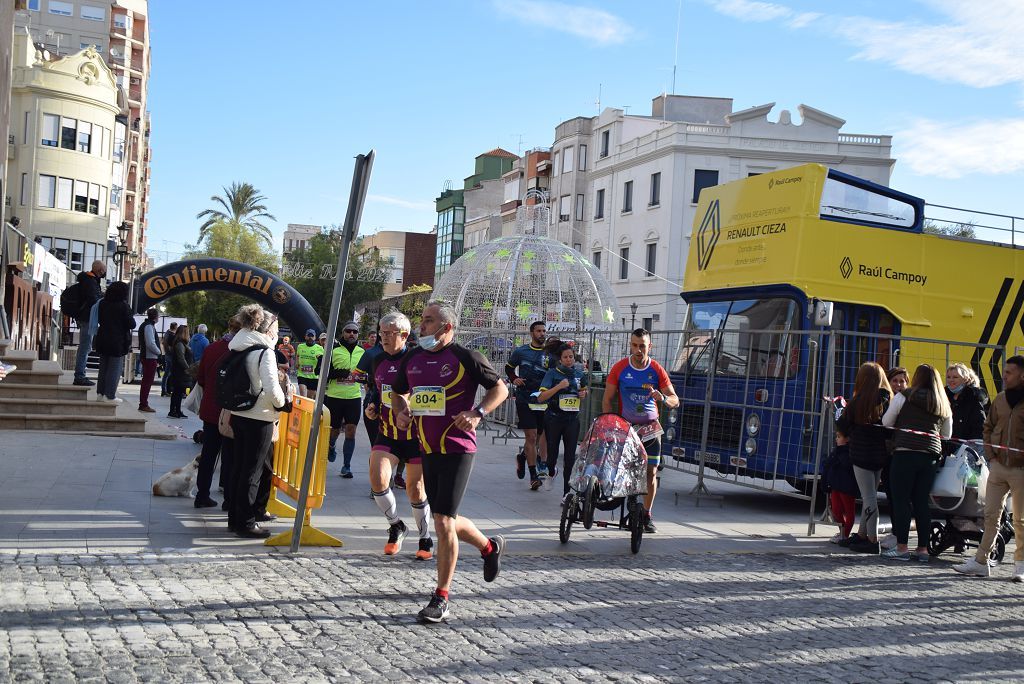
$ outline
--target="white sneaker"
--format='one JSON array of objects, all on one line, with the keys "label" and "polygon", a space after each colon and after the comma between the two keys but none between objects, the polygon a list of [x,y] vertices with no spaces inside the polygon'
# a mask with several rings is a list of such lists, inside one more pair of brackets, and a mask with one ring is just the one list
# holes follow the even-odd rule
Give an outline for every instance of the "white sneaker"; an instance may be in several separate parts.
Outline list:
[{"label": "white sneaker", "polygon": [[1011,581],[1016,583],[1020,583],[1024,582],[1024,561],[1019,561],[1015,563],[1013,575],[1011,577]]},{"label": "white sneaker", "polygon": [[101,395],[99,399],[101,401],[107,403],[119,404],[123,403],[123,399],[116,397],[112,399],[108,398],[105,396]]},{"label": "white sneaker", "polygon": [[969,557],[964,563],[953,566],[953,570],[964,575],[976,577],[990,577],[990,569],[987,563],[985,564],[978,563],[974,557]]}]

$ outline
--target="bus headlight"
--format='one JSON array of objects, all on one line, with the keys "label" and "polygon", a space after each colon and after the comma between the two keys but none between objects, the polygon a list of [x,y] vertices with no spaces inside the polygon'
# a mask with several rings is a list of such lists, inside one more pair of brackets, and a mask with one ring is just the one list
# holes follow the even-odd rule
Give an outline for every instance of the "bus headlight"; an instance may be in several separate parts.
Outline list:
[{"label": "bus headlight", "polygon": [[754,437],[759,433],[761,426],[761,421],[758,415],[754,413],[748,415],[746,422],[746,429],[749,436]]},{"label": "bus headlight", "polygon": [[676,435],[676,431],[674,427],[669,427],[665,433],[667,439],[670,443],[674,441]]},{"label": "bus headlight", "polygon": [[748,456],[752,456],[756,451],[757,445],[756,440],[752,438],[748,438],[745,442],[744,447],[744,451]]}]

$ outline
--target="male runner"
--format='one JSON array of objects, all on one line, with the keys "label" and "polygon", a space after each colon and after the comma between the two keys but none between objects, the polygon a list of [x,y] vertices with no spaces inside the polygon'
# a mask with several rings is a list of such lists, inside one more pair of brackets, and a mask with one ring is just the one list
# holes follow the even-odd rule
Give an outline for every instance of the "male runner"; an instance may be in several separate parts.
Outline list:
[{"label": "male runner", "polygon": [[370,457],[370,473],[371,491],[375,502],[390,524],[388,541],[384,549],[385,555],[397,555],[409,530],[398,515],[396,499],[390,484],[392,468],[400,463],[407,463],[408,479],[405,487],[412,509],[419,535],[419,549],[416,553],[417,560],[429,560],[432,556],[432,542],[429,529],[430,510],[424,489],[421,456],[411,428],[400,432],[395,425],[391,397],[393,380],[407,351],[406,341],[411,330],[411,323],[403,313],[392,311],[381,318],[379,338],[382,349],[374,358],[369,372],[371,389],[367,394],[368,401],[365,408],[366,423],[380,422]]},{"label": "male runner", "polygon": [[318,379],[316,369],[325,351],[323,347],[316,343],[316,330],[308,329],[305,333],[304,342],[299,344],[296,351],[297,363],[296,375],[298,382],[300,395],[306,397],[314,397],[316,392]]},{"label": "male runner", "polygon": [[647,493],[644,504],[645,510],[644,519],[645,531],[649,533],[657,532],[651,516],[657,485],[656,475],[661,459],[661,439],[662,431],[659,420],[658,402],[670,409],[679,406],[679,400],[665,370],[649,356],[652,347],[649,330],[638,328],[632,332],[630,340],[630,356],[615,363],[608,373],[602,404],[602,412],[614,412],[613,403],[616,397],[620,399],[618,413],[633,425],[644,444],[647,455]]},{"label": "male runner", "polygon": [[528,465],[532,490],[538,490],[541,485],[537,467],[537,443],[540,436],[541,465],[546,471],[547,446],[543,439],[546,404],[537,400],[534,395],[540,388],[540,384],[548,369],[549,354],[544,349],[546,330],[544,321],[535,321],[530,326],[531,343],[516,348],[512,353],[505,367],[506,375],[516,389],[516,407],[518,418],[518,427],[524,431],[525,441],[523,452],[517,455],[516,477],[523,479]]},{"label": "male runner", "polygon": [[[343,429],[345,433],[343,448],[343,464],[340,474],[342,478],[352,479],[351,462],[355,447],[356,428],[362,411],[362,391],[357,376],[352,374],[365,350],[357,344],[359,326],[353,322],[348,322],[343,327],[342,340],[332,351],[325,399],[324,403],[330,411],[331,419],[331,428],[328,455],[328,461],[333,462],[337,456],[336,443]],[[320,371],[319,362],[316,371]]]},{"label": "male runner", "polygon": [[[427,498],[431,507],[438,539],[437,562],[437,586],[428,604],[418,614],[422,621],[439,622],[448,616],[450,586],[457,562],[460,540],[471,544],[482,552],[484,581],[492,582],[498,574],[506,544],[502,535],[486,538],[470,519],[457,514],[467,486],[477,448],[475,430],[481,420],[505,400],[509,392],[484,356],[454,343],[457,318],[451,305],[435,300],[427,303],[422,315],[418,347],[406,355],[392,384],[392,408],[397,429],[404,430],[412,425],[423,455],[423,474]],[[475,394],[480,385],[487,389],[480,403],[474,406]]]}]

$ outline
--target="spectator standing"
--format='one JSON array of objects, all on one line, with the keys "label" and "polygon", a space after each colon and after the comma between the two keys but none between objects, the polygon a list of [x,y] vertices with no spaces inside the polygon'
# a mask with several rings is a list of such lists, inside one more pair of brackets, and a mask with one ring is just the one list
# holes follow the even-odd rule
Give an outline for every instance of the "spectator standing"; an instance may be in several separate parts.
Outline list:
[{"label": "spectator standing", "polygon": [[830,539],[831,543],[846,547],[855,539],[851,535],[856,515],[856,498],[860,494],[849,453],[848,438],[837,432],[836,437],[836,446],[823,464],[823,485],[829,494],[829,502],[833,518],[840,528],[839,532]]},{"label": "spectator standing", "polygon": [[100,260],[95,260],[92,265],[90,270],[81,272],[77,277],[77,284],[81,291],[80,295],[82,306],[77,312],[64,312],[68,315],[73,315],[79,329],[79,346],[77,352],[73,384],[81,386],[91,386],[95,384],[86,378],[87,360],[93,345],[93,337],[96,331],[91,329],[88,323],[92,307],[102,298],[101,280],[106,276],[107,269],[105,263]]},{"label": "spectator standing", "polygon": [[988,395],[981,389],[977,374],[963,363],[954,363],[946,369],[946,395],[952,409],[952,438],[960,440],[980,440],[982,436],[989,405]]},{"label": "spectator standing", "polygon": [[[893,453],[890,471],[890,483],[893,529],[898,546],[881,553],[886,559],[908,560],[915,557],[923,561],[928,561],[927,541],[931,526],[929,499],[938,460],[941,455],[941,438],[950,438],[952,426],[952,412],[938,371],[928,364],[921,364],[915,371],[910,388],[894,397],[883,417],[883,425],[896,429],[893,441]],[[917,523],[918,545],[915,553],[911,553],[908,546],[911,515]]]},{"label": "spectator standing", "polygon": [[177,322],[171,322],[164,333],[162,340],[164,374],[162,378],[161,389],[161,397],[170,395],[168,389],[171,378],[173,345],[178,326]]},{"label": "spectator standing", "polygon": [[1002,375],[1004,391],[997,395],[988,414],[983,430],[984,450],[989,469],[989,474],[986,491],[984,533],[975,555],[952,569],[968,576],[989,577],[988,557],[994,545],[1008,494],[1012,502],[1012,519],[1016,544],[1014,556],[1015,564],[1011,581],[1024,583],[1024,357],[1016,355],[1006,360]]},{"label": "spectator standing", "polygon": [[241,306],[237,315],[241,328],[229,343],[229,351],[246,352],[245,366],[253,392],[257,397],[255,405],[250,409],[242,411],[232,411],[231,425],[234,433],[234,455],[228,523],[231,530],[240,537],[265,538],[270,536],[270,531],[260,527],[257,517],[257,499],[264,468],[271,454],[274,423],[290,398],[291,386],[282,387],[274,352],[270,349],[276,341],[276,317],[255,304]]},{"label": "spectator standing", "polygon": [[856,539],[850,542],[849,548],[857,552],[878,554],[880,550],[878,542],[878,513],[877,493],[882,471],[889,459],[886,443],[886,432],[882,426],[881,419],[889,405],[892,393],[883,368],[877,363],[869,362],[861,365],[856,376],[853,396],[845,410],[837,421],[835,430],[848,437],[850,458],[862,502],[861,520]]},{"label": "spectator standing", "polygon": [[151,307],[147,312],[147,316],[138,329],[139,359],[142,369],[142,377],[140,391],[140,397],[138,409],[141,412],[152,413],[156,410],[149,406],[149,395],[154,381],[160,355],[160,347],[158,343],[155,325],[159,318],[159,313],[157,309]]},{"label": "spectator standing", "polygon": [[136,324],[127,300],[129,289],[126,283],[118,281],[109,286],[102,300],[96,304],[98,325],[93,343],[100,358],[97,386],[97,399],[121,404],[122,400],[116,397],[116,392],[123,369],[125,356],[131,351],[131,333]]},{"label": "spectator standing", "polygon": [[193,363],[192,351],[189,345],[189,329],[187,325],[179,325],[176,331],[170,354],[171,380],[171,395],[169,417],[176,418],[186,418],[181,409],[181,404],[189,385],[189,370]]},{"label": "spectator standing", "polygon": [[280,343],[277,347],[277,349],[287,360],[289,374],[295,372],[295,361],[296,351],[290,340],[290,336],[283,336]]},{"label": "spectator standing", "polygon": [[197,326],[196,333],[190,339],[188,343],[193,357],[194,363],[199,363],[205,350],[209,346],[210,342],[206,334],[208,330],[207,324],[201,323]]},{"label": "spectator standing", "polygon": [[[241,327],[236,316],[228,320],[228,332],[218,340],[209,345],[200,360],[197,372],[197,384],[204,389],[200,405],[199,416],[203,423],[203,444],[196,485],[198,491],[193,505],[197,508],[214,507],[217,502],[212,499],[210,495],[213,474],[219,453],[221,457],[222,480],[226,483],[230,481],[230,472],[233,453],[233,440],[221,435],[218,426],[221,409],[217,395],[217,371],[221,360],[229,351],[229,342]],[[225,487],[225,503],[229,502],[229,491]]]},{"label": "spectator standing", "polygon": [[888,370],[886,374],[891,388],[894,395],[903,391],[909,387],[909,374],[906,368],[900,367],[893,367]]}]

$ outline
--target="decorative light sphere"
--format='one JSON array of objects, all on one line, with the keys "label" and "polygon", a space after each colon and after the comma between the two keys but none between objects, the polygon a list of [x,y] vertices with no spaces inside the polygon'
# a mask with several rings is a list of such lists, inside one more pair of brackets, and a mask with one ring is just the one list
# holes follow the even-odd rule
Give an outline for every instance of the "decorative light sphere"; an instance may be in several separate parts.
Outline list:
[{"label": "decorative light sphere", "polygon": [[446,272],[435,286],[433,297],[451,303],[459,314],[461,327],[522,331],[534,321],[544,321],[550,328],[565,330],[594,330],[617,329],[619,310],[610,286],[600,270],[578,252],[557,241],[542,236],[529,234],[503,237],[481,244],[462,255]]}]

